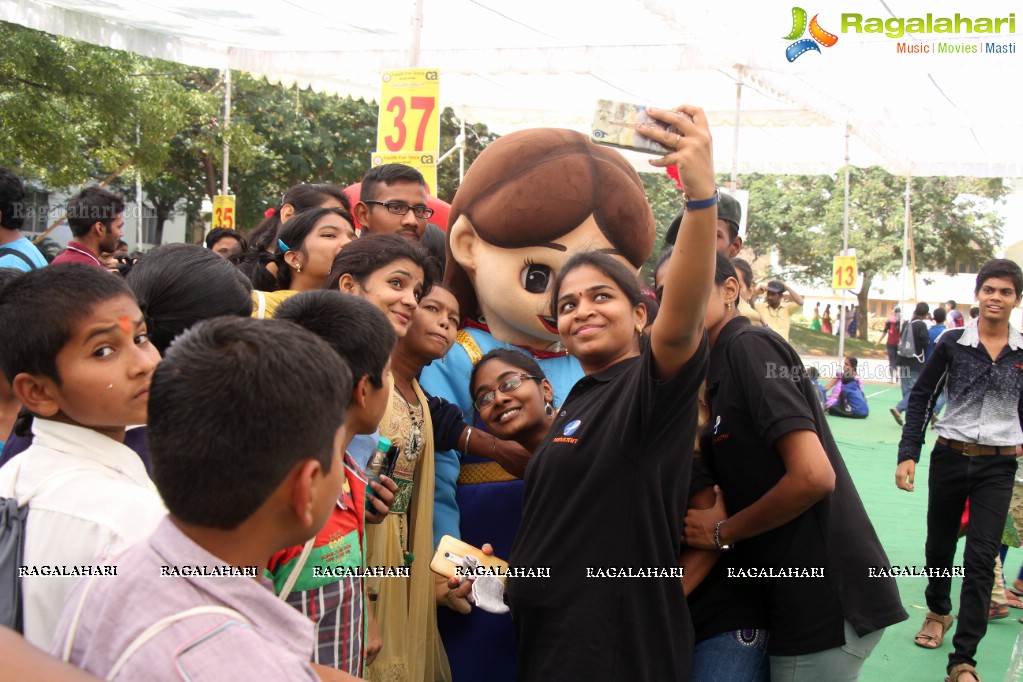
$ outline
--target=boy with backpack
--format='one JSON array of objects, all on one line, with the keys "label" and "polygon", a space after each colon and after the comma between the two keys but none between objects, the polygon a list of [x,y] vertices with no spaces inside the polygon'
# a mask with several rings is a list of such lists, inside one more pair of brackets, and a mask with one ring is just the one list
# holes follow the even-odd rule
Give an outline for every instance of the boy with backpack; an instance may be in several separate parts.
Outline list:
[{"label": "boy with backpack", "polygon": [[[116,569],[116,579],[91,577],[79,583],[64,609],[50,652],[105,679],[148,680],[319,680],[310,661],[315,643],[310,620],[276,598],[261,572],[269,557],[282,548],[302,544],[322,528],[337,501],[345,475],[341,447],[346,438],[345,415],[352,393],[351,372],[329,346],[314,334],[285,321],[221,317],[199,323],[176,339],[153,376],[148,433],[154,480],[170,512],[146,540],[114,550],[104,558],[104,567]],[[333,679],[355,679],[336,670],[321,669]]]},{"label": "boy with backpack", "polygon": [[81,577],[96,574],[95,558],[108,544],[141,539],[154,529],[166,510],[138,455],[123,445],[126,426],[146,423],[151,378],[161,356],[148,340],[144,318],[126,282],[98,268],[74,264],[33,270],[7,283],[0,295],[0,366],[20,402],[32,415],[33,445],[0,468],[0,492],[6,516],[0,540],[1,571],[0,604],[4,606],[6,625],[22,631],[30,643],[48,649],[59,615],[69,594]]},{"label": "boy with backpack", "polygon": [[398,337],[384,313],[366,300],[331,289],[299,293],[281,304],[275,319],[291,321],[321,337],[347,363],[353,374],[352,400],[345,422],[347,435],[343,445],[345,476],[342,492],[325,526],[305,546],[297,545],[274,553],[268,564],[275,593],[315,623],[316,640],[313,661],[361,677],[381,647],[381,641],[366,600],[365,580],[361,570],[366,568],[365,522],[379,522],[389,511],[398,485],[382,474],[380,482],[367,483],[366,475],[346,450],[355,434],[369,434],[375,432],[385,412],[389,391],[388,376],[390,356]]},{"label": "boy with backpack", "polygon": [[897,363],[900,368],[900,383],[902,397],[898,404],[889,409],[898,425],[903,425],[902,413],[906,411],[910,393],[919,376],[924,365],[926,349],[929,343],[928,327],[925,321],[929,312],[929,305],[925,302],[918,302],[914,310],[913,318],[903,324],[900,334]]}]

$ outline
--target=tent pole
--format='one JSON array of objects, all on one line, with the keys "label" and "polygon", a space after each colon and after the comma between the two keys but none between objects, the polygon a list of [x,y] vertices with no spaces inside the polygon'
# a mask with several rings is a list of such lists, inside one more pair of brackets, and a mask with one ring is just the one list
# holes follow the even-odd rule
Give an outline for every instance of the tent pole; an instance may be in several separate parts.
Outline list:
[{"label": "tent pole", "polygon": [[421,34],[423,23],[423,0],[415,0],[414,11],[412,19],[412,36],[409,55],[409,66],[413,68],[418,67],[419,63]]},{"label": "tent pole", "polygon": [[230,194],[228,184],[229,162],[229,146],[227,134],[230,126],[231,110],[231,70],[229,64],[225,70],[224,113],[224,121],[223,132],[224,136],[222,165],[223,167],[221,191],[222,196]]},{"label": "tent pole", "polygon": [[907,174],[905,205],[906,225],[906,230],[908,237],[908,245],[913,288],[913,298],[915,302],[918,298],[917,279],[915,257],[915,249],[912,223],[910,199],[911,199],[911,175]]},{"label": "tent pole", "polygon": [[[136,209],[136,250],[141,250],[141,246],[143,242],[143,232],[142,219],[143,215],[142,204],[142,190],[141,171],[136,168],[135,187]],[[136,149],[140,148],[140,126],[138,122],[136,124]]]},{"label": "tent pole", "polygon": [[907,256],[909,247],[910,215],[910,189],[911,175],[907,171],[906,182],[905,204],[904,219],[904,227],[902,269],[902,291],[900,301],[900,305],[904,304],[907,300],[906,293],[906,282],[908,274],[907,265]]},{"label": "tent pole", "polygon": [[742,78],[742,71],[740,67],[737,70],[736,95],[735,114],[733,124],[733,147],[731,176],[729,184],[729,188],[734,192],[737,187],[738,163],[739,131],[739,120],[741,109],[741,99],[743,83]]},{"label": "tent pole", "polygon": [[464,115],[460,119],[460,131],[461,143],[459,146],[459,161],[460,165],[459,172],[459,185],[464,178],[465,167],[465,147],[466,143],[465,130],[465,120]]},{"label": "tent pole", "polygon": [[[843,245],[842,255],[848,255],[849,227],[850,173],[849,143],[851,132],[850,126],[847,122],[845,136],[845,158],[844,181],[844,212]],[[845,304],[847,289],[843,288],[841,294],[839,313],[841,324],[839,337],[838,362],[844,363],[844,344],[848,322],[845,312]],[[836,367],[836,372],[840,371]]]}]

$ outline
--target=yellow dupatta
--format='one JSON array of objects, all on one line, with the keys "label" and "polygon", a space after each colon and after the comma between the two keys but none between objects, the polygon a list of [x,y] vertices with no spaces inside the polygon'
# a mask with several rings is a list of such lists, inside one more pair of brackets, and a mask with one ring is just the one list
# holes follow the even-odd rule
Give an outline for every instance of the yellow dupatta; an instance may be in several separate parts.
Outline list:
[{"label": "yellow dupatta", "polygon": [[[423,410],[424,422],[422,428],[423,452],[416,464],[412,502],[405,516],[410,551],[415,555],[410,578],[367,578],[367,589],[378,596],[375,602],[370,602],[383,640],[382,648],[373,664],[367,668],[367,678],[379,682],[446,682],[451,680],[450,668],[438,634],[434,575],[428,566],[433,555],[434,449],[432,422],[425,396],[415,380],[412,387]],[[367,526],[367,566],[404,566],[404,553],[399,535],[400,515],[391,513],[380,525]],[[394,379],[389,376],[390,392],[386,410],[380,426],[381,435],[389,437],[393,435],[387,432],[394,414]]]}]

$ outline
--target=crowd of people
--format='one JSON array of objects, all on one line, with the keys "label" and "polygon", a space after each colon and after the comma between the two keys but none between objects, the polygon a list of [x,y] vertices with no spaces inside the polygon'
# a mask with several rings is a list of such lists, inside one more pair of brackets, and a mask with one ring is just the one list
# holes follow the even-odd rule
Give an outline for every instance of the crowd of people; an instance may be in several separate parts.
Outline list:
[{"label": "crowd of people", "polygon": [[[432,224],[425,179],[414,168],[392,163],[367,172],[355,203],[335,184],[304,184],[289,188],[254,231],[212,230],[202,245],[161,245],[134,262],[111,259],[123,235],[124,201],[106,189],[86,188],[67,202],[73,241],[50,265],[20,231],[21,181],[0,168],[0,427],[4,449],[0,462],[2,622],[0,646],[17,679],[297,679],[408,681],[469,680],[483,673],[493,680],[855,680],[887,627],[908,619],[886,555],[824,416],[868,416],[856,357],[824,388],[806,374],[773,378],[765,367],[803,367],[786,338],[802,296],[778,279],[757,288],[749,263],[738,257],[740,206],[715,186],[710,132],[702,109],[682,106],[649,114],[672,128],[644,125],[639,131],[671,150],[651,164],[677,167],[684,198],[649,288],[637,274],[654,247],[653,216],[636,173],[618,154],[570,131],[539,129],[503,136],[480,155],[456,194],[446,232]],[[949,674],[953,682],[971,682],[1003,522],[1009,507],[1020,431],[1023,337],[1006,322],[1023,289],[1023,273],[1010,261],[991,261],[977,277],[978,321],[943,334],[907,326],[920,348],[932,349],[903,383],[907,421],[898,452],[897,485],[910,492],[927,422],[947,395],[930,472],[926,565],[950,570],[962,511],[970,500],[966,571]],[[952,623],[949,581],[939,571],[927,584],[928,615],[915,643],[937,649]],[[475,547],[450,578],[430,561],[449,535]],[[507,558],[507,572],[477,570],[487,557]]]}]

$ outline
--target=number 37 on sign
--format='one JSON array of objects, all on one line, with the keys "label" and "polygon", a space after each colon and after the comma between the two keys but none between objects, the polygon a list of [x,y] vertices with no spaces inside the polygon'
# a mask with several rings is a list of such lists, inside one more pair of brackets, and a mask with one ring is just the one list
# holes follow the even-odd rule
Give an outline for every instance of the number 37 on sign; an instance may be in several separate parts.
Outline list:
[{"label": "number 37 on sign", "polygon": [[832,289],[854,289],[857,278],[856,256],[836,256],[834,260],[832,284]]}]

